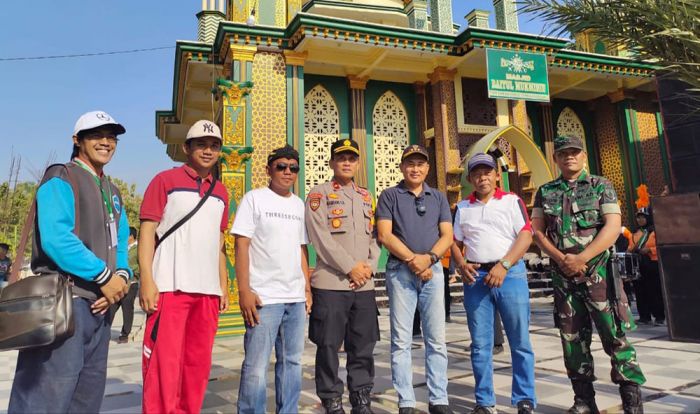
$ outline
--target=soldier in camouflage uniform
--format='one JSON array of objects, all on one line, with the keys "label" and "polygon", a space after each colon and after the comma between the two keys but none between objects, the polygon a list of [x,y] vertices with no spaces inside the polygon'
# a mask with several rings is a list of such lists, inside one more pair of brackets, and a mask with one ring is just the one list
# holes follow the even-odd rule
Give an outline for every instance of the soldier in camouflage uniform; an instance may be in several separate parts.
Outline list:
[{"label": "soldier in camouflage uniform", "polygon": [[560,177],[540,187],[536,195],[532,216],[532,225],[537,243],[556,265],[553,277],[555,308],[554,312],[555,322],[560,331],[566,368],[575,393],[575,401],[568,413],[597,413],[593,383],[595,379],[592,355],[590,349],[592,332],[591,319],[595,324],[605,351],[611,358],[611,377],[613,382],[619,385],[625,413],[643,413],[640,386],[646,380],[637,361],[635,350],[622,331],[635,328],[627,300],[619,279],[613,278],[608,269],[611,247],[620,232],[621,214],[615,191],[607,179],[589,174],[583,167],[586,156],[581,138],[573,137],[557,137],[554,142],[555,160],[562,173]]}]

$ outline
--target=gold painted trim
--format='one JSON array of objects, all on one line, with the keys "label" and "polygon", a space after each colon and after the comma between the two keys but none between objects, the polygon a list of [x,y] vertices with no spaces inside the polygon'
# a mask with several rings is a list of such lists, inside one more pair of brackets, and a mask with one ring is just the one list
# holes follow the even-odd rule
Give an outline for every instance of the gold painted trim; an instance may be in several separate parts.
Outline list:
[{"label": "gold painted trim", "polygon": [[463,134],[487,134],[498,128],[498,126],[487,125],[467,124],[460,124],[458,127],[458,133]]},{"label": "gold painted trim", "polygon": [[[499,138],[503,138],[514,147],[526,162],[532,173],[532,182],[534,187],[538,187],[552,180],[553,176],[552,172],[542,152],[528,135],[521,129],[513,125],[506,125],[498,128],[485,136],[475,143],[470,146],[463,159],[464,164],[475,154],[481,152],[487,152],[496,142]],[[463,195],[468,194],[473,189],[467,178],[467,174],[463,172],[461,180]]]},{"label": "gold painted trim", "polygon": [[287,65],[296,66],[304,66],[305,61],[308,57],[308,52],[299,52],[288,50],[284,50],[284,54],[285,60]]},{"label": "gold painted trim", "polygon": [[257,51],[257,46],[244,46],[232,44],[230,46],[230,50],[232,54],[232,59],[247,62],[252,62]]},{"label": "gold painted trim", "polygon": [[351,89],[365,90],[366,88],[367,83],[369,79],[368,77],[360,77],[353,75],[348,75],[347,77],[349,85]]},{"label": "gold painted trim", "polygon": [[442,66],[437,66],[434,70],[429,76],[430,81],[434,84],[441,81],[453,81],[457,71],[456,69],[448,69]]},{"label": "gold painted trim", "polygon": [[424,131],[424,135],[425,139],[433,139],[435,136],[435,132],[434,128],[427,129],[429,130]]}]

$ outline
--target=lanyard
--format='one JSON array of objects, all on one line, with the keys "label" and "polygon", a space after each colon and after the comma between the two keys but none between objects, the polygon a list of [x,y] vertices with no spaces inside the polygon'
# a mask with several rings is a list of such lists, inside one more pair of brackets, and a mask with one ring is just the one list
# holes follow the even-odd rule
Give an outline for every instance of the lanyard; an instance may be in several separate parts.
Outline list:
[{"label": "lanyard", "polygon": [[85,164],[76,157],[73,161],[78,165],[85,170],[89,172],[95,182],[100,189],[104,204],[108,211],[109,216],[110,220],[114,220],[113,209],[111,201],[112,198],[111,185],[108,185],[108,194],[105,193],[102,182],[92,169]]}]

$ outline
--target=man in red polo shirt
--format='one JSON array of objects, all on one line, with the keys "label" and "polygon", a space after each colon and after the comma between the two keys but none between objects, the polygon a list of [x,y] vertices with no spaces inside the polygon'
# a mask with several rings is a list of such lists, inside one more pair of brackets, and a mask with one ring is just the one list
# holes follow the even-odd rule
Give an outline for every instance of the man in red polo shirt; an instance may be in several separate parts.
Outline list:
[{"label": "man in red polo shirt", "polygon": [[[159,173],[147,187],[140,213],[141,223],[139,246],[139,261],[141,273],[140,303],[148,314],[143,347],[143,412],[148,413],[200,412],[211,366],[211,354],[220,311],[225,311],[228,306],[226,260],[223,247],[228,218],[228,199],[225,187],[210,174],[221,152],[222,139],[218,126],[209,120],[197,121],[190,129],[182,148],[188,158],[183,166]],[[156,238],[162,238],[167,231],[195,208],[210,187],[215,186],[208,199],[193,216],[156,247]]]}]

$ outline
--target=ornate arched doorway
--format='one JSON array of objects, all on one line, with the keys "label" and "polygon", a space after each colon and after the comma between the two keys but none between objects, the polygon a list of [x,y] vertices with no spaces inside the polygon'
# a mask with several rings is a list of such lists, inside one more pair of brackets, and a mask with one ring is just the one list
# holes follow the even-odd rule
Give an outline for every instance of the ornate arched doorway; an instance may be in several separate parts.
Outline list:
[{"label": "ornate arched doorway", "polygon": [[520,157],[524,160],[528,167],[531,174],[531,187],[536,188],[553,179],[552,173],[541,150],[533,141],[526,132],[519,128],[512,125],[508,125],[496,129],[483,137],[475,143],[470,146],[463,159],[464,171],[461,178],[462,196],[465,196],[473,190],[471,185],[467,179],[467,173],[466,164],[473,154],[480,152],[486,153],[492,148],[497,145],[496,141],[500,138],[505,140],[514,147]]}]

